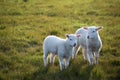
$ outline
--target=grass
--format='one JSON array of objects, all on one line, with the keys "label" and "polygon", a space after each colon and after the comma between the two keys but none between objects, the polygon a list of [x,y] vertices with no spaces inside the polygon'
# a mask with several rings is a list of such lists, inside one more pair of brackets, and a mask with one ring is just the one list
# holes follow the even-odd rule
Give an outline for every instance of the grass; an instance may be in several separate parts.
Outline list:
[{"label": "grass", "polygon": [[[120,1],[118,0],[83,0],[58,0],[60,1],[54,0],[4,0],[0,0],[0,79],[3,80],[58,80],[119,80],[120,78],[119,74],[120,74],[120,40],[119,42],[120,36],[120,9],[119,11],[120,5],[119,7]],[[75,33],[75,31],[79,28],[83,26],[92,26],[90,25],[100,26],[104,26],[103,30],[99,31],[103,44],[103,45],[102,49],[100,53],[99,64],[92,67],[89,66],[89,63],[85,62],[82,55],[80,50],[79,52],[76,59],[70,61],[70,65],[68,69],[66,70],[60,71],[59,66],[58,58],[56,58],[55,63],[55,65],[50,65],[49,64],[47,68],[44,68],[42,55],[43,57],[43,51],[42,47],[44,38],[49,35],[56,35],[60,37],[65,38],[65,34],[68,33]]]}]

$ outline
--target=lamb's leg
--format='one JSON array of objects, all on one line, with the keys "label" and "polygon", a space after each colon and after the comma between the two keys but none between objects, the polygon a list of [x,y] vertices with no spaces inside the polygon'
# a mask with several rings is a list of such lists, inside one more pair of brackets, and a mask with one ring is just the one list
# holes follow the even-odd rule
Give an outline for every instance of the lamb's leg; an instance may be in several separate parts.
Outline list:
[{"label": "lamb's leg", "polygon": [[72,54],[72,58],[73,60],[76,56],[80,48],[81,47],[77,45],[76,48],[75,46]]},{"label": "lamb's leg", "polygon": [[87,49],[84,49],[83,47],[82,52],[83,56],[85,61],[88,61],[87,53]]},{"label": "lamb's leg", "polygon": [[46,51],[44,51],[43,59],[44,61],[44,66],[46,67],[48,63],[48,52]]},{"label": "lamb's leg", "polygon": [[66,59],[65,69],[66,67],[66,70],[69,66],[69,64],[70,58]]},{"label": "lamb's leg", "polygon": [[52,54],[50,56],[50,63],[53,64],[54,64],[54,61],[55,57],[54,56],[56,55]]},{"label": "lamb's leg", "polygon": [[88,56],[89,54],[89,59],[90,65],[93,65],[93,55],[92,51],[89,51]]},{"label": "lamb's leg", "polygon": [[100,51],[96,51],[95,54],[95,64],[98,64],[99,52]]},{"label": "lamb's leg", "polygon": [[63,70],[65,66],[64,67],[64,62],[62,57],[59,57],[59,58],[60,70]]}]

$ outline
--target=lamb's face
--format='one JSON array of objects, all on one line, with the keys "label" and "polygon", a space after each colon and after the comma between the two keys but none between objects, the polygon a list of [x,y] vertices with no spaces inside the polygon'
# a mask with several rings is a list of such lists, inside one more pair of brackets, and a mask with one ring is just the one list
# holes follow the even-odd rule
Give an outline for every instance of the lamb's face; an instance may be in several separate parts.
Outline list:
[{"label": "lamb's face", "polygon": [[98,35],[98,30],[102,29],[102,27],[88,27],[90,28],[86,28],[88,32],[87,38],[90,39],[95,39]]},{"label": "lamb's face", "polygon": [[97,38],[98,32],[96,27],[92,28],[89,28],[88,30],[88,34],[87,38],[90,39],[95,39],[96,36]]},{"label": "lamb's face", "polygon": [[79,35],[70,34],[68,35],[67,33],[66,38],[67,36],[67,42],[71,45],[69,46],[75,47],[77,44],[77,38],[81,36],[78,34]]}]

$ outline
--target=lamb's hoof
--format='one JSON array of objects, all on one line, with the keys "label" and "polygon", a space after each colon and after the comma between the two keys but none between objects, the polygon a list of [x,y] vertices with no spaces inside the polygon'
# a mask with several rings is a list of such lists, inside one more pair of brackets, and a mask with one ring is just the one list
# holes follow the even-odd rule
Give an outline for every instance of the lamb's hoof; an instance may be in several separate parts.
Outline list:
[{"label": "lamb's hoof", "polygon": [[93,63],[89,65],[92,67],[95,65]]},{"label": "lamb's hoof", "polygon": [[89,69],[93,69],[94,65],[90,65],[89,67],[91,68]]},{"label": "lamb's hoof", "polygon": [[85,59],[83,60],[86,62],[89,60]]}]

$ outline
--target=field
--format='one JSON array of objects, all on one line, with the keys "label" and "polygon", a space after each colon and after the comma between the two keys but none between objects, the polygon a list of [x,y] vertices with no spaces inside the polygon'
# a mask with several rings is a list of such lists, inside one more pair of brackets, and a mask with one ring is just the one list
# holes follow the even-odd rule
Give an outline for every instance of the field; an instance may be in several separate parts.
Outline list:
[{"label": "field", "polygon": [[[120,80],[120,0],[0,0],[0,80]],[[55,65],[51,65],[49,64],[47,68],[44,68],[43,59],[43,48],[42,50],[43,41],[47,35],[56,35],[60,37],[65,38],[66,33],[70,34],[75,32],[78,28],[85,26],[93,26],[91,25],[99,26],[103,26],[104,28],[99,33],[102,40],[103,45],[102,49],[100,53],[99,64],[92,67],[89,66],[89,63],[84,61],[82,56],[81,49],[79,52],[77,56],[74,60],[71,59],[69,68],[66,70],[60,71],[59,66],[58,58],[56,56]]]}]

